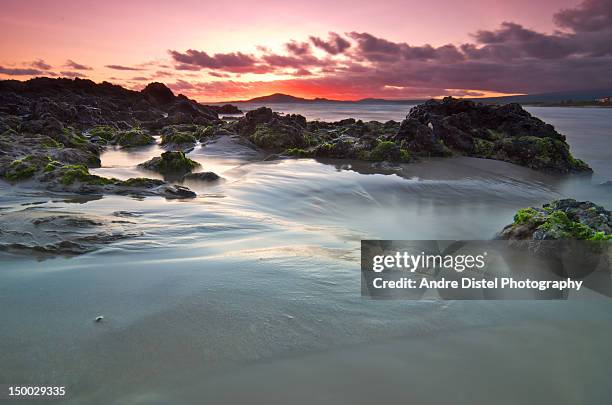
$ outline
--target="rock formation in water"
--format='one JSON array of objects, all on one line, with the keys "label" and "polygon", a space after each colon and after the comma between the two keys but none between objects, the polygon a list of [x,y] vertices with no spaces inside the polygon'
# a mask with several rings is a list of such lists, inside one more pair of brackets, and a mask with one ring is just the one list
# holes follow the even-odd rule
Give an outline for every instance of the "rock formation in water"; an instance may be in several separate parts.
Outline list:
[{"label": "rock formation in water", "polygon": [[392,139],[397,144],[419,155],[445,156],[456,153],[465,155],[506,161],[535,169],[560,173],[590,172],[588,165],[572,156],[565,138],[550,125],[533,116],[518,104],[494,105],[486,105],[467,100],[459,100],[448,97],[441,101],[432,100],[413,108],[402,123],[398,132]]},{"label": "rock formation in water", "polygon": [[366,123],[349,119],[331,123],[315,121],[308,122],[300,115],[280,115],[265,107],[247,113],[245,117],[234,123],[220,125],[224,131],[239,133],[261,148],[298,157],[345,158],[375,161],[408,162],[420,157],[461,155],[506,161],[534,169],[555,173],[588,173],[593,172],[586,163],[572,156],[565,138],[550,125],[531,115],[518,104],[488,105],[448,97],[443,100],[431,100],[413,108],[401,123],[390,121],[383,123],[373,121]]},{"label": "rock formation in water", "polygon": [[590,202],[582,202],[571,199],[554,200],[540,208],[536,207],[521,209],[515,214],[513,223],[506,226],[496,238],[500,239],[521,240],[562,240],[566,239],[587,240],[612,240],[612,212],[607,210],[603,207]]},{"label": "rock formation in water", "polygon": [[[0,176],[11,183],[28,181],[34,186],[41,186],[58,191],[81,192],[101,192],[155,194],[184,197],[194,196],[194,193],[182,187],[138,181],[128,183],[89,174],[88,168],[100,167],[99,155],[105,144],[111,144],[126,148],[156,143],[152,135],[161,131],[166,134],[166,144],[178,145],[188,143],[192,139],[174,128],[184,125],[206,127],[220,122],[216,111],[181,95],[175,96],[170,89],[160,83],[152,83],[140,92],[128,90],[106,82],[97,84],[89,80],[39,78],[21,82],[12,80],[0,82]],[[67,174],[75,174],[74,181],[68,181]]]},{"label": "rock formation in water", "polygon": [[180,151],[169,151],[162,153],[160,157],[155,157],[143,163],[139,164],[141,168],[158,172],[164,174],[179,174],[183,175],[190,172],[200,164],[186,157],[184,152]]},{"label": "rock formation in water", "polygon": [[[303,116],[294,114],[282,115],[264,107],[248,112],[240,119],[228,122],[218,119],[217,110],[230,111],[229,107],[216,108],[204,106],[182,95],[176,96],[162,83],[152,83],[138,93],[106,82],[96,84],[90,80],[38,78],[22,82],[12,80],[0,82],[0,177],[13,183],[30,181],[32,185],[43,186],[56,190],[87,192],[124,192],[125,185],[114,179],[102,179],[88,173],[87,169],[100,166],[99,153],[107,145],[130,148],[156,143],[153,135],[161,134],[161,146],[170,151],[189,151],[198,141],[205,143],[223,136],[241,137],[244,143],[270,152],[299,157],[358,159],[377,162],[410,162],[420,157],[461,155],[501,160],[540,170],[566,174],[592,171],[585,163],[572,156],[564,137],[551,126],[532,116],[516,104],[497,106],[450,98],[429,101],[413,108],[402,122],[365,122],[348,119],[335,122],[307,121]],[[183,188],[143,187],[143,193],[159,192],[165,196],[173,190],[184,196],[188,194]],[[158,171],[166,171],[163,157],[144,165]],[[72,184],[63,182],[64,174],[76,171],[81,173]]]}]

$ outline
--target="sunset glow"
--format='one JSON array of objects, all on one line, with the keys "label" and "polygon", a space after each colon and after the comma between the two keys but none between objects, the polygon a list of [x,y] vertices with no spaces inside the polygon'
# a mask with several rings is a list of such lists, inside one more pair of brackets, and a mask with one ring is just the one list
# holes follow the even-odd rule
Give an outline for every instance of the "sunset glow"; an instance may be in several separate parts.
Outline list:
[{"label": "sunset glow", "polygon": [[[175,91],[202,101],[218,101],[244,99],[279,92],[307,98],[319,97],[350,100],[372,97],[394,99],[438,97],[446,95],[478,97],[545,92],[610,86],[610,75],[602,72],[609,70],[611,55],[606,37],[612,38],[611,24],[594,24],[591,17],[612,14],[606,1],[547,0],[536,2],[522,0],[514,2],[471,0],[460,3],[448,0],[433,4],[414,1],[359,2],[350,1],[260,2],[235,1],[230,3],[186,1],[168,2],[65,1],[3,1],[0,19],[0,79],[26,79],[39,76],[88,78],[95,81],[108,81],[139,90],[152,81],[163,81]],[[599,40],[592,41],[595,31]]]}]

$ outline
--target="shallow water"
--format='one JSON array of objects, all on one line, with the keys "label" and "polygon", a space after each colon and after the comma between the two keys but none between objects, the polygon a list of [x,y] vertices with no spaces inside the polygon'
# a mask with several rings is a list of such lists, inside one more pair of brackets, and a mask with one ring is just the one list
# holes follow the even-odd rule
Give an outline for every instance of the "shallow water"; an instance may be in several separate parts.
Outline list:
[{"label": "shallow water", "polygon": [[[67,403],[132,404],[199,403],[364,403],[397,401],[420,403],[602,403],[610,394],[612,307],[608,301],[574,302],[444,302],[372,301],[360,298],[359,245],[360,239],[487,239],[512,220],[515,209],[565,196],[589,199],[612,207],[612,194],[596,184],[612,178],[608,137],[612,130],[612,110],[545,108],[531,110],[566,134],[575,156],[586,160],[598,173],[591,179],[563,179],[502,162],[468,158],[434,159],[401,167],[397,172],[378,170],[363,162],[331,161],[318,162],[310,159],[263,161],[263,157],[228,140],[197,146],[188,156],[225,178],[217,183],[188,183],[199,194],[195,200],[171,201],[156,197],[141,199],[113,196],[80,201],[0,184],[0,210],[49,209],[104,215],[120,210],[133,213],[131,227],[143,236],[115,242],[95,252],[76,257],[50,259],[0,253],[0,383],[67,385]],[[155,174],[134,167],[162,151],[157,145],[131,151],[109,150],[102,157],[103,166],[95,173],[120,178]],[[355,118],[394,119],[399,110],[350,111]],[[99,313],[106,317],[102,324],[92,322]],[[312,118],[310,110],[299,111]]]}]

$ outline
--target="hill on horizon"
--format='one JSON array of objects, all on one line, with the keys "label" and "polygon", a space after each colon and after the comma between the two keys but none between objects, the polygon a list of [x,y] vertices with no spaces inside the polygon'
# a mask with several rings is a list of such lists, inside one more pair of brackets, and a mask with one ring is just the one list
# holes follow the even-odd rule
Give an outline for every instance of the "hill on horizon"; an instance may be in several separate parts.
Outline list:
[{"label": "hill on horizon", "polygon": [[[575,101],[590,101],[612,96],[612,89],[590,89],[586,90],[579,90],[545,93],[526,94],[524,95],[478,98],[466,98],[472,100],[487,103],[509,103],[513,102],[518,103],[557,103],[570,100]],[[430,98],[418,99],[405,99],[401,100],[395,99],[367,98],[356,100],[337,100],[322,98],[315,98],[311,99],[303,98],[281,93],[275,93],[269,95],[257,97],[246,100],[238,100],[223,102],[232,104],[241,103],[268,103],[272,104],[301,103],[342,103],[365,104],[409,104],[422,103]]]}]

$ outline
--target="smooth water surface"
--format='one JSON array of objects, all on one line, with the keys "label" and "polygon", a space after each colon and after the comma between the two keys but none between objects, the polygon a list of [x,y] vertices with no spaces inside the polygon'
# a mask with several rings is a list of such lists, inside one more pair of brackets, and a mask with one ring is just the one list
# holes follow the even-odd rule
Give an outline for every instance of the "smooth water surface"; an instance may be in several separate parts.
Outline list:
[{"label": "smooth water surface", "polygon": [[[263,161],[264,157],[227,139],[208,145],[197,145],[188,156],[224,178],[216,183],[191,182],[186,184],[198,193],[197,199],[171,201],[156,197],[140,199],[118,196],[80,200],[0,184],[0,210],[49,210],[107,215],[120,210],[129,213],[130,227],[141,236],[118,241],[89,254],[69,258],[51,258],[0,253],[0,383],[66,385],[69,394],[65,403],[124,404],[210,403],[362,403],[402,401],[408,403],[601,403],[612,394],[607,380],[612,370],[612,305],[606,301],[578,302],[436,302],[372,301],[360,297],[359,250],[361,239],[488,239],[510,222],[516,209],[562,197],[589,199],[612,207],[610,189],[597,185],[612,178],[609,137],[612,132],[612,110],[553,108],[529,108],[532,113],[553,124],[568,137],[574,155],[587,161],[597,171],[593,179],[558,178],[502,162],[470,158],[432,159],[384,172],[362,162],[298,159]],[[156,145],[126,152],[112,149],[104,153],[98,174],[120,178],[156,175],[136,168],[137,164],[159,154],[162,150]],[[290,105],[283,112],[301,112],[309,118],[402,119],[407,106],[385,109],[381,106],[315,111]],[[92,320],[102,313],[106,321],[98,324]]]}]

